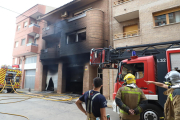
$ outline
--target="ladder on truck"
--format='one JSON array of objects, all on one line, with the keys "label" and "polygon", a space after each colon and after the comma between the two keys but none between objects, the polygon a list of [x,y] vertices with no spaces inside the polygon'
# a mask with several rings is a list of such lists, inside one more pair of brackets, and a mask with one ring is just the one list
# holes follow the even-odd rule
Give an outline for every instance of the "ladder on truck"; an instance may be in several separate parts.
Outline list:
[{"label": "ladder on truck", "polygon": [[137,56],[139,57],[153,55],[159,54],[161,51],[165,51],[170,48],[180,48],[180,40],[176,41],[164,42],[149,44],[137,45],[133,46],[119,47],[114,49],[110,47],[109,48],[105,48],[91,49],[90,60],[90,65],[99,65],[100,68],[113,69],[118,69],[118,68],[120,61],[124,60],[125,59],[131,59],[132,56]]}]

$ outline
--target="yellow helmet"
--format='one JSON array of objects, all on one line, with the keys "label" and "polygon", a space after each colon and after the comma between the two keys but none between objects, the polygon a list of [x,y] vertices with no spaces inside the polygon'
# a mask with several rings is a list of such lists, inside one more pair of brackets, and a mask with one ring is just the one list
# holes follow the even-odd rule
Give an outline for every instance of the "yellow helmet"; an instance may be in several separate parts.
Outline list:
[{"label": "yellow helmet", "polygon": [[125,80],[127,84],[136,83],[136,80],[134,75],[130,73],[128,74],[124,77],[124,81]]}]

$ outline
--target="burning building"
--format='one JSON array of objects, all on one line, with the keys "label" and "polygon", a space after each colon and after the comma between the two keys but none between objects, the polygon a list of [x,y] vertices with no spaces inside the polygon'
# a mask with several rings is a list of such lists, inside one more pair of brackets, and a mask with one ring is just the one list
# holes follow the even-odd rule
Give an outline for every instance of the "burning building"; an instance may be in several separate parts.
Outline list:
[{"label": "burning building", "polygon": [[88,90],[92,88],[92,84],[93,78],[98,76],[103,78],[102,70],[98,69],[98,66],[90,66],[89,62],[90,50],[93,48],[101,48],[109,46],[109,19],[108,14],[109,14],[108,10],[109,4],[107,0],[75,0],[50,12],[41,17],[39,20],[42,20],[46,22],[45,26],[43,29],[42,38],[45,44],[45,49],[41,49],[40,59],[43,66],[42,77],[42,90],[45,90],[47,88],[50,78],[52,78],[54,85],[54,90],[58,92],[58,93],[69,92],[77,93],[81,94]]}]

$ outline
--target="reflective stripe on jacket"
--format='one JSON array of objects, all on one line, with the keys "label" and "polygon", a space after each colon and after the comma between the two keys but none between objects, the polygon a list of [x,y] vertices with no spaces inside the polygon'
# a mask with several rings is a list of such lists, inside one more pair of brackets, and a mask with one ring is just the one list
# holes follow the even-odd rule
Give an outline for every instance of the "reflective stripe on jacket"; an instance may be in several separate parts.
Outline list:
[{"label": "reflective stripe on jacket", "polygon": [[[140,88],[133,88],[125,86],[120,88],[119,87],[118,93],[117,91],[116,98],[117,98],[121,99],[123,103],[131,109],[136,109],[134,108],[142,109],[138,106],[141,101],[146,100],[146,98],[143,92]],[[134,118],[138,118],[141,116],[139,115],[128,115],[128,113],[127,113],[121,109],[120,110],[120,116],[125,119],[132,118],[132,117]]]},{"label": "reflective stripe on jacket", "polygon": [[172,88],[169,89],[163,93],[168,96],[166,102],[164,106],[164,110],[165,120],[180,120],[180,95],[177,95],[173,96],[174,89]]}]

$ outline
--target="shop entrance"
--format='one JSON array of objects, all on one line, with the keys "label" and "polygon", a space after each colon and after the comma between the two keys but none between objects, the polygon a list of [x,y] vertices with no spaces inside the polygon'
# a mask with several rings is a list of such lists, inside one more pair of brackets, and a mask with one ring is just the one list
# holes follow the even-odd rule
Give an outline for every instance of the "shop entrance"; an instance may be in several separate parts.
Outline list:
[{"label": "shop entrance", "polygon": [[72,92],[74,94],[82,94],[83,86],[83,73],[84,71],[83,66],[77,66],[75,67],[67,67],[66,76],[66,92]]}]

